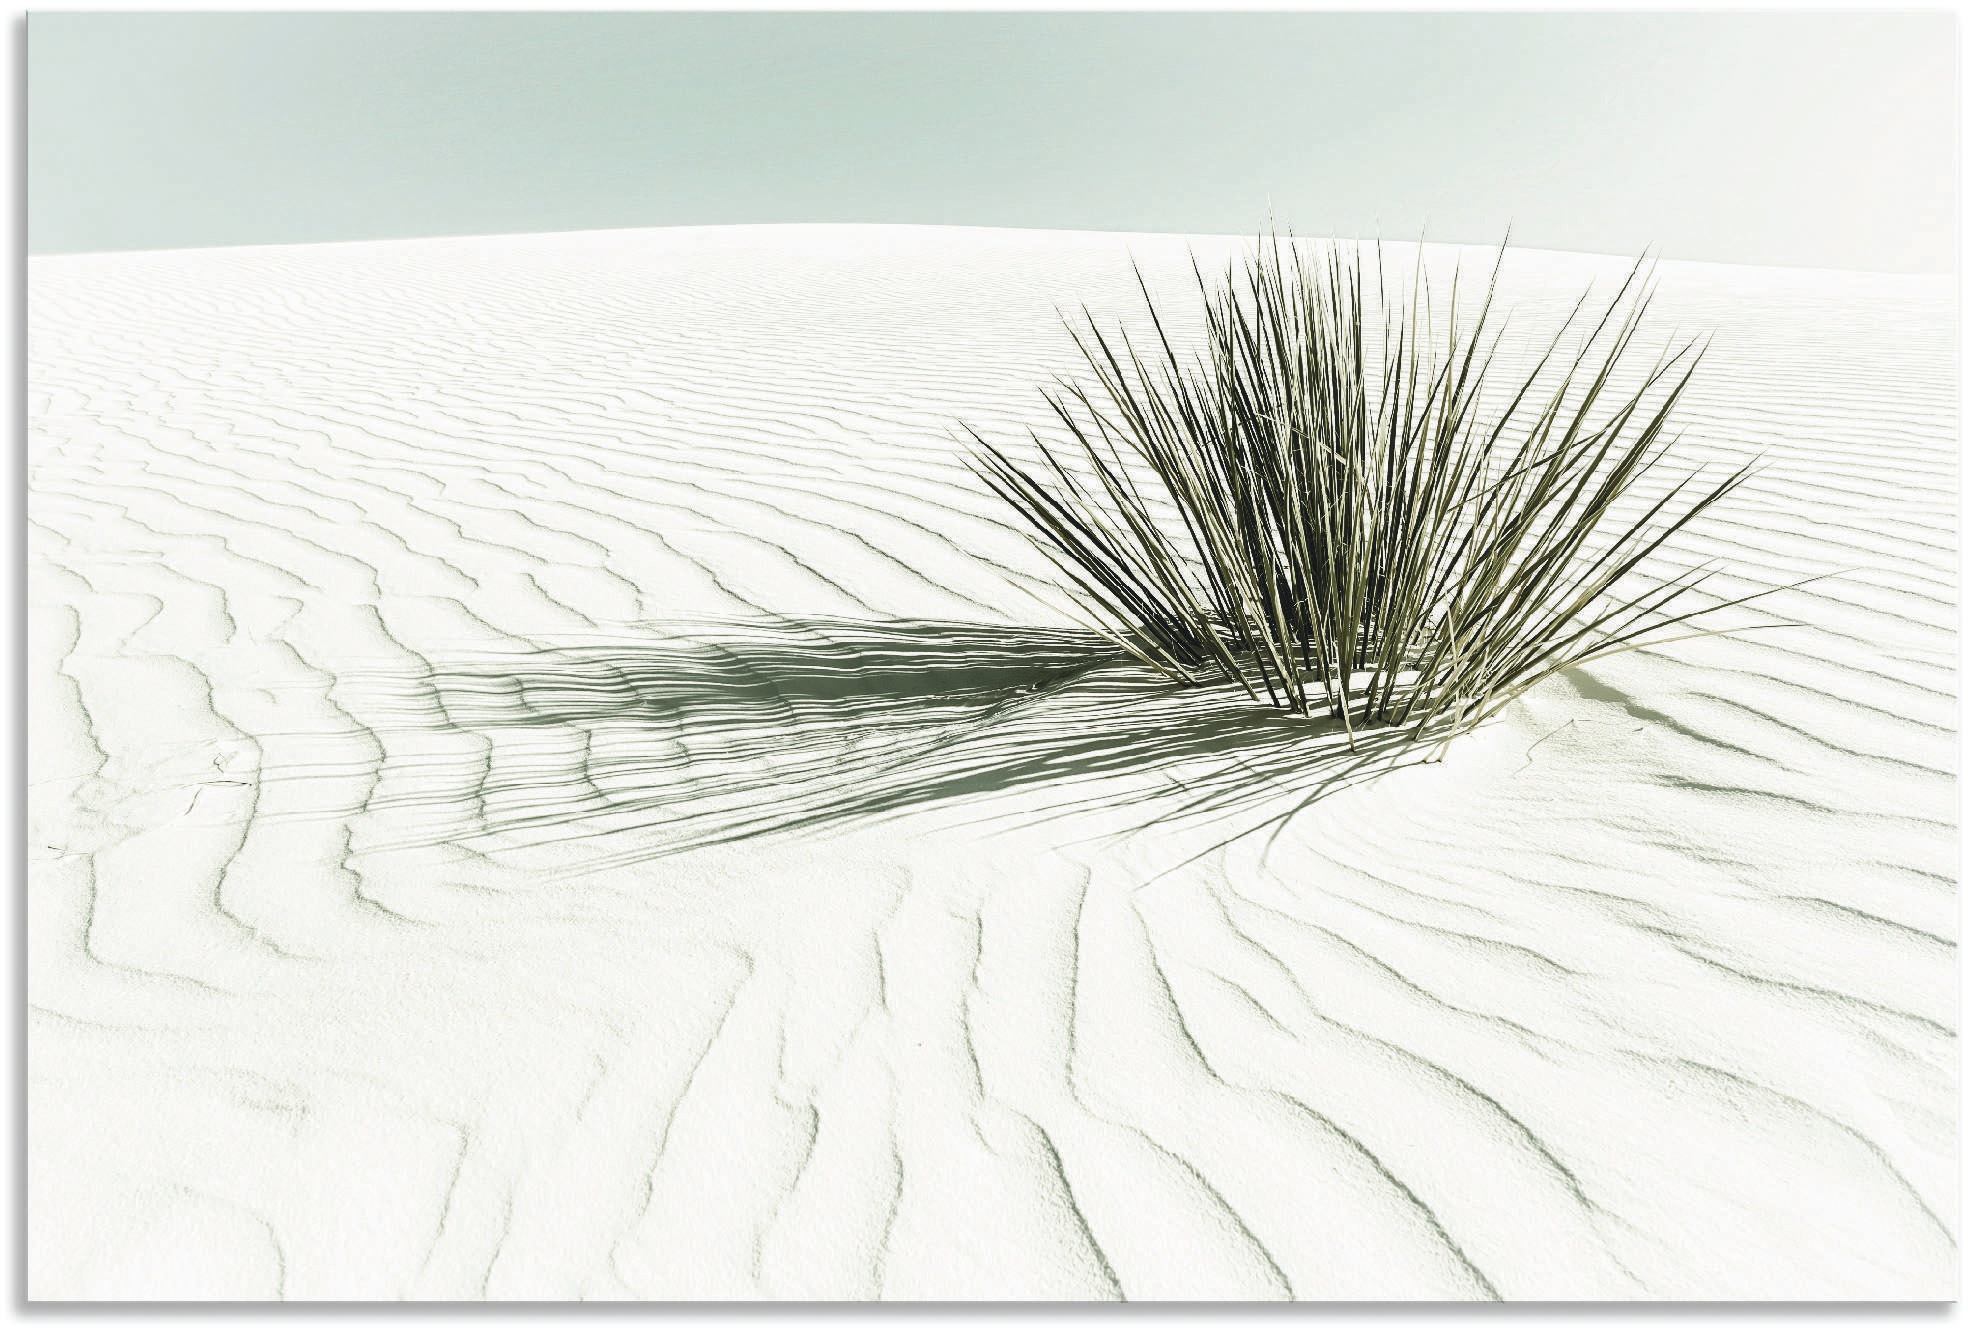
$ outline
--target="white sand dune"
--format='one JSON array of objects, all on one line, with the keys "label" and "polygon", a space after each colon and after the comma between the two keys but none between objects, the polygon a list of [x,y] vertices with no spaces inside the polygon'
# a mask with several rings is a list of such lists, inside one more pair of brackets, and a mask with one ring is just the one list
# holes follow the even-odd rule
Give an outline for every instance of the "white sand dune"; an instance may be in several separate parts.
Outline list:
[{"label": "white sand dune", "polygon": [[[1717,337],[1683,413],[1690,462],[1769,462],[1663,565],[1720,559],[1725,596],[1836,572],[1740,612],[1798,625],[1638,652],[1551,680],[1433,766],[1399,762],[1216,693],[1170,695],[1025,593],[1050,581],[1044,562],[966,467],[953,422],[1002,438],[1046,417],[1038,388],[1075,361],[1054,305],[1132,312],[1131,251],[1155,284],[1183,276],[1186,241],[1169,237],[813,225],[33,258],[29,270],[29,1293],[36,1298],[1944,1298],[1956,1288],[1955,334],[1951,281],[1667,263],[1654,323]],[[1530,326],[1623,261],[1519,252],[1500,297]]]}]

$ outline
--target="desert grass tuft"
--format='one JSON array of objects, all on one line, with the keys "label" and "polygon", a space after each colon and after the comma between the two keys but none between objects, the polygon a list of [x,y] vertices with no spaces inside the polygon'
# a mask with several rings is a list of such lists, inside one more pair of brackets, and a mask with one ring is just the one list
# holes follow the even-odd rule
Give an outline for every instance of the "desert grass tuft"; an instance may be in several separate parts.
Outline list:
[{"label": "desert grass tuft", "polygon": [[1439,327],[1419,255],[1412,286],[1391,290],[1378,245],[1371,260],[1378,335],[1370,341],[1367,270],[1356,247],[1282,241],[1273,233],[1213,285],[1191,259],[1203,303],[1202,349],[1183,355],[1137,267],[1147,324],[1105,332],[1088,316],[1070,328],[1090,374],[1046,393],[1064,436],[1050,442],[1033,432],[1037,464],[1023,464],[967,427],[980,475],[1014,510],[1066,579],[1087,621],[1139,662],[1185,684],[1230,678],[1256,699],[1297,714],[1329,713],[1348,729],[1399,725],[1445,744],[1559,671],[1667,638],[1729,604],[1690,604],[1713,570],[1704,566],[1636,591],[1634,575],[1662,545],[1744,481],[1748,466],[1704,486],[1699,471],[1646,500],[1636,488],[1670,447],[1669,420],[1706,348],[1692,341],[1666,350],[1623,390],[1614,390],[1652,296],[1650,264],[1643,258],[1596,315],[1583,295],[1526,376],[1503,383],[1493,308],[1503,251],[1473,312],[1464,312],[1459,268]]}]

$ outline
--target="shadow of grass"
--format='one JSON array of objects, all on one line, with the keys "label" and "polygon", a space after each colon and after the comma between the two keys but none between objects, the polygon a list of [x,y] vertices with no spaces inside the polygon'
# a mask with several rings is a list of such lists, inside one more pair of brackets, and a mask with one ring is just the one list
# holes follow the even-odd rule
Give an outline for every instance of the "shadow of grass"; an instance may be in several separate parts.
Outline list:
[{"label": "shadow of grass", "polygon": [[926,621],[816,620],[662,625],[665,635],[433,663],[427,677],[387,679],[385,727],[434,729],[475,744],[481,759],[394,757],[370,809],[458,827],[460,834],[423,835],[390,846],[494,840],[502,846],[591,843],[634,832],[625,860],[948,805],[980,827],[1084,816],[1122,834],[1158,821],[1238,821],[1251,812],[1279,813],[1412,758],[1404,732],[1365,733],[1351,750],[1336,722],[1289,716],[1253,702],[1235,687],[1176,688],[1130,662],[1092,633]]}]

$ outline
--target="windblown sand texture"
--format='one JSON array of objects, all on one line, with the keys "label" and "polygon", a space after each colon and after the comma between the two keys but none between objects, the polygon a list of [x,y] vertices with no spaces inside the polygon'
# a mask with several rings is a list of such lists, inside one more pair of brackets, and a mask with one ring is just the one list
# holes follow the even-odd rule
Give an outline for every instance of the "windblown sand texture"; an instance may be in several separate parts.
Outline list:
[{"label": "windblown sand texture", "polygon": [[[1746,607],[1733,621],[1796,625],[1636,652],[1547,682],[1428,766],[1215,691],[1172,693],[1037,599],[1054,574],[965,464],[954,421],[1009,441],[1048,417],[1038,389],[1077,360],[1054,306],[1133,316],[1132,253],[1153,285],[1180,290],[1187,240],[919,227],[716,228],[38,258],[29,261],[28,1292],[36,1298],[1945,1298],[1957,1269],[1955,291],[1943,280],[1666,263],[1652,326],[1716,336],[1680,417],[1685,462],[1768,467],[1675,545],[1660,574],[1719,559],[1722,596],[1838,573]],[[1517,252],[1498,300],[1527,330],[1548,325],[1590,280],[1610,295],[1625,260]],[[1196,240],[1206,265],[1239,246]]]}]

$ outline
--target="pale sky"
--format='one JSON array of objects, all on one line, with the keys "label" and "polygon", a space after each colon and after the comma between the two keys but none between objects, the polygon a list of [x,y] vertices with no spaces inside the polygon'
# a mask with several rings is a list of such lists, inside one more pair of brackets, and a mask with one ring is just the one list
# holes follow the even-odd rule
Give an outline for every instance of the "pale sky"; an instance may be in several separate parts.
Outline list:
[{"label": "pale sky", "polygon": [[756,222],[893,222],[1192,233],[1253,233],[1271,216],[1300,234],[1495,243],[1509,222],[1520,246],[1629,254],[1657,244],[1668,258],[1903,271],[1954,270],[1957,182],[1956,18],[1936,12],[1543,13],[36,13],[28,19],[30,253]]}]

